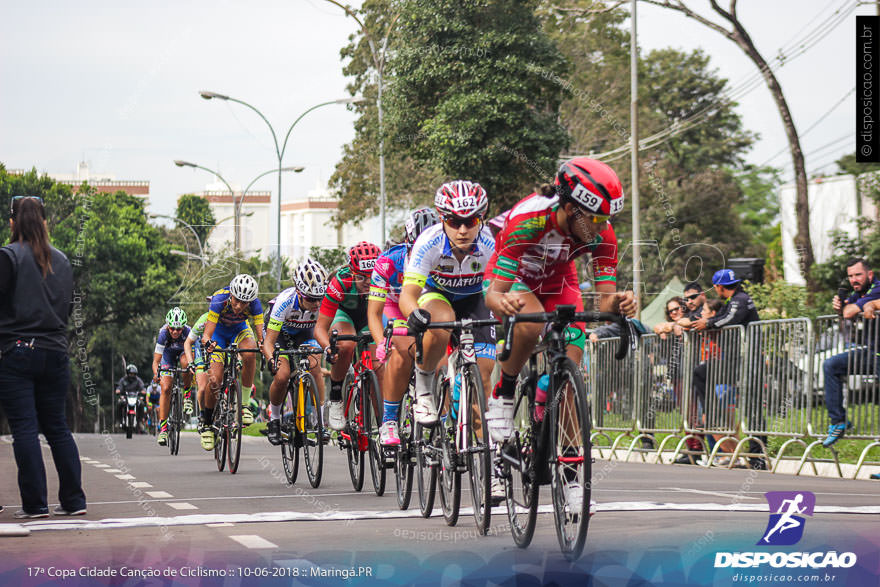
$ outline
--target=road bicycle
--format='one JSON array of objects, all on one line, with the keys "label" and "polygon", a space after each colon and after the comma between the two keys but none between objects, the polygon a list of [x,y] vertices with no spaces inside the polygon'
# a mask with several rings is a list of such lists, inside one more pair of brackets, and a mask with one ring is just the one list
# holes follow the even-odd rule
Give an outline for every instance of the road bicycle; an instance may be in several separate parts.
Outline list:
[{"label": "road bicycle", "polygon": [[186,369],[176,367],[161,370],[163,374],[171,374],[173,378],[170,390],[170,407],[167,421],[168,443],[171,456],[179,454],[180,440],[180,433],[185,424],[182,408],[182,388],[181,375],[188,372]]},{"label": "road bicycle", "polygon": [[[457,345],[448,360],[446,370],[435,379],[434,397],[439,409],[446,408],[435,428],[425,440],[417,433],[416,438],[425,442],[417,459],[419,470],[420,488],[430,489],[432,473],[425,469],[434,468],[440,488],[441,509],[448,525],[453,526],[458,522],[461,497],[461,475],[466,472],[469,478],[474,516],[478,532],[484,535],[488,530],[491,518],[492,452],[485,425],[486,398],[474,348],[474,328],[499,325],[496,319],[464,319],[454,321],[429,323],[424,329],[451,329]],[[421,363],[423,331],[416,334],[416,361]]]},{"label": "road bicycle", "polygon": [[[212,427],[215,433],[214,457],[219,471],[223,471],[225,465],[228,461],[230,475],[236,473],[240,462],[241,440],[243,428],[242,423],[242,393],[239,381],[239,374],[240,368],[238,355],[245,353],[261,353],[260,349],[239,348],[237,344],[233,342],[228,348],[216,348],[211,352],[223,354],[223,379],[220,387],[219,397],[214,409]],[[211,355],[210,351],[207,356]]]},{"label": "road bicycle", "polygon": [[[497,360],[506,360],[512,349],[515,323],[524,322],[548,323],[548,330],[530,357],[528,365],[520,374],[515,392],[514,433],[508,440],[498,446],[494,462],[496,474],[505,485],[505,498],[512,536],[517,546],[524,548],[530,544],[535,530],[540,485],[550,485],[558,541],[565,559],[575,560],[582,554],[588,529],[591,481],[590,413],[582,370],[566,354],[566,329],[572,322],[591,322],[612,321],[619,325],[622,333],[615,358],[622,361],[638,335],[629,321],[619,314],[603,312],[576,312],[574,305],[559,305],[554,311],[514,315],[507,320],[503,348]],[[536,399],[536,386],[543,375],[550,377],[543,406]]]},{"label": "road bicycle", "polygon": [[281,447],[283,467],[289,484],[295,483],[298,473],[300,448],[302,451],[306,472],[311,486],[316,489],[321,483],[323,464],[324,431],[322,412],[315,379],[310,371],[313,366],[311,355],[322,355],[322,349],[309,345],[301,345],[295,349],[275,349],[273,356],[273,364],[277,364],[279,356],[287,356],[292,369],[281,411]]},{"label": "road bicycle", "polygon": [[350,477],[355,491],[361,491],[364,483],[365,459],[369,459],[372,479],[376,496],[384,495],[386,480],[386,468],[393,466],[393,462],[387,463],[379,441],[381,410],[378,381],[374,371],[369,346],[373,341],[369,332],[355,335],[341,335],[334,329],[330,334],[329,348],[331,353],[337,353],[337,343],[343,341],[353,341],[357,343],[357,350],[353,363],[343,381],[343,393],[345,428],[339,432],[339,447],[347,452]]}]

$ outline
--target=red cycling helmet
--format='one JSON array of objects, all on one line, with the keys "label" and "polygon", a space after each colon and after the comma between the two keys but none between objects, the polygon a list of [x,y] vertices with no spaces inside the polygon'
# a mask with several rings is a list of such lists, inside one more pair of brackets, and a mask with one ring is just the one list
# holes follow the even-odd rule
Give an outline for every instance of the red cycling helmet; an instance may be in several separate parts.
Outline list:
[{"label": "red cycling helmet", "polygon": [[381,249],[375,244],[365,241],[361,241],[348,250],[349,268],[354,272],[363,275],[369,276],[372,272],[377,258],[381,253]]},{"label": "red cycling helmet", "polygon": [[609,216],[617,214],[623,210],[624,198],[621,183],[615,172],[607,165],[597,160],[584,157],[577,157],[563,163],[558,170],[555,182],[560,199],[571,201],[588,212],[596,215]]}]

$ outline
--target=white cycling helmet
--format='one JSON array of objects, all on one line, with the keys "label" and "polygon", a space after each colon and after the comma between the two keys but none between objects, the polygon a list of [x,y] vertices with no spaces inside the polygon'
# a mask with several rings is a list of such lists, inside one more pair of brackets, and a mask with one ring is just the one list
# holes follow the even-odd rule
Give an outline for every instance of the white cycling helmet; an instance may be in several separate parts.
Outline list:
[{"label": "white cycling helmet", "polygon": [[319,263],[310,257],[306,257],[297,267],[294,277],[294,284],[297,291],[306,296],[312,298],[322,298],[325,293],[327,279],[328,275],[326,269]]},{"label": "white cycling helmet", "polygon": [[255,279],[251,276],[247,274],[240,274],[233,278],[229,286],[230,294],[237,299],[243,302],[250,302],[256,299],[258,295],[258,285]]},{"label": "white cycling helmet", "polygon": [[463,218],[475,216],[483,217],[488,209],[488,199],[485,189],[478,183],[465,180],[456,180],[442,184],[436,192],[434,202],[437,210],[441,217],[452,216]]}]

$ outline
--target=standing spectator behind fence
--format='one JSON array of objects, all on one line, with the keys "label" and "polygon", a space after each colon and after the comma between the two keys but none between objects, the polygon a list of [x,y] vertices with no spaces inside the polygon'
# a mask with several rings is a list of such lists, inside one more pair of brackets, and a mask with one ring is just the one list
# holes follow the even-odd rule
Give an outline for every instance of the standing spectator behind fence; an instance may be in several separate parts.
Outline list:
[{"label": "standing spectator behind fence", "polygon": [[674,297],[667,301],[664,312],[667,320],[656,325],[653,330],[661,339],[665,340],[670,333],[676,336],[681,336],[682,332],[682,327],[676,323],[685,316],[685,311],[687,307],[683,298],[679,297]]},{"label": "standing spectator behind fence", "polygon": [[[843,405],[842,378],[851,374],[874,374],[878,372],[878,361],[872,335],[866,335],[867,347],[844,352],[826,359],[823,363],[825,401],[830,420],[827,436],[822,446],[829,447],[839,440],[852,425],[847,419]],[[880,309],[880,303],[872,301],[880,299],[880,280],[875,279],[874,274],[864,259],[854,258],[847,263],[847,277],[854,292],[843,301],[836,295],[832,301],[832,307],[845,319],[856,318],[864,309],[864,318],[874,320],[875,310]]]},{"label": "standing spectator behind fence", "polygon": [[[741,285],[741,280],[737,278],[732,269],[720,269],[714,274],[712,280],[713,286],[717,294],[724,304],[721,310],[714,317],[702,317],[693,322],[692,329],[698,331],[735,325],[746,327],[751,323],[760,319],[752,299],[744,290]],[[764,420],[760,405],[746,408],[758,410],[747,415],[755,424],[762,429]],[[732,369],[733,379],[737,378],[738,355],[731,349],[725,354],[725,360],[731,361],[733,365]],[[752,457],[749,464],[753,469],[766,470],[768,465],[763,457]],[[749,452],[755,454],[763,452],[760,444],[753,439],[749,444]],[[761,385],[760,375],[756,373],[749,373],[750,381]],[[766,446],[767,440],[766,435],[757,438]],[[695,370],[694,378],[696,387],[697,374]],[[728,389],[727,393],[735,393],[733,389]],[[758,364],[755,360],[748,364]]]},{"label": "standing spectator behind fence", "polygon": [[698,282],[689,282],[684,289],[684,299],[687,306],[687,310],[684,315],[684,318],[690,321],[695,321],[702,317],[702,312],[706,299],[705,293]]},{"label": "standing spectator behind fence", "polygon": [[68,356],[67,325],[71,309],[73,282],[72,268],[65,255],[50,245],[43,200],[35,197],[13,197],[10,224],[12,235],[10,244],[0,249],[0,402],[11,427],[22,509],[14,514],[14,518],[44,518],[49,516],[46,475],[38,434],[41,430],[48,442],[59,478],[59,506],[54,509],[55,515],[80,515],[86,513],[86,498],[81,486],[81,466],[77,447],[65,419],[66,398],[70,387],[70,366]]}]

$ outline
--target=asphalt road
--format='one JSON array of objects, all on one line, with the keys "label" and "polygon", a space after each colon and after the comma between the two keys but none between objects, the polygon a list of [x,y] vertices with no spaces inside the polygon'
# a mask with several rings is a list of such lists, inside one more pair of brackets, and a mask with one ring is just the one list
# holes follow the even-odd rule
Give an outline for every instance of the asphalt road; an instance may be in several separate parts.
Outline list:
[{"label": "asphalt road", "polygon": [[[112,584],[167,583],[240,585],[268,581],[283,584],[363,583],[500,584],[518,575],[518,584],[568,583],[604,585],[671,584],[738,584],[737,569],[712,567],[718,551],[754,551],[768,524],[768,504],[763,494],[773,491],[810,491],[816,495],[816,512],[807,521],[801,543],[780,550],[856,552],[859,562],[851,569],[820,569],[808,574],[836,573],[834,585],[878,585],[880,566],[880,482],[775,475],[763,472],[597,461],[594,467],[594,495],[600,510],[591,521],[585,553],[573,566],[560,555],[551,516],[541,513],[533,542],[527,550],[517,549],[511,539],[504,505],[494,510],[489,536],[477,536],[472,516],[463,514],[456,527],[446,526],[437,504],[431,520],[418,516],[417,494],[408,512],[398,510],[392,474],[384,497],[374,495],[368,471],[363,492],[353,491],[342,450],[326,446],[323,481],[317,490],[310,487],[301,466],[297,483],[288,486],[281,465],[280,450],[261,438],[245,437],[239,473],[218,472],[211,453],[202,452],[195,434],[184,434],[179,456],[172,457],[149,436],[76,435],[83,465],[83,482],[88,498],[88,515],[73,520],[57,517],[20,524],[11,515],[19,506],[10,439],[0,440],[0,498],[7,510],[0,514],[0,535],[28,529],[28,536],[0,536],[0,584]],[[49,472],[50,509],[58,489],[48,446],[43,450]],[[462,507],[470,505],[465,481]],[[549,504],[545,488],[542,503]]]}]

